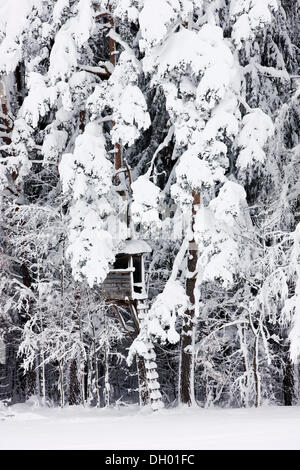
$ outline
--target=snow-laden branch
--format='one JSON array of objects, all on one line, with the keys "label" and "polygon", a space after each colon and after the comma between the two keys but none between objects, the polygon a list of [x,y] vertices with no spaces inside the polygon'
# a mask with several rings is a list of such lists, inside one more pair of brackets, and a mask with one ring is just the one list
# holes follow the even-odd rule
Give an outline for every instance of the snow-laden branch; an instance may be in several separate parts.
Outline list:
[{"label": "snow-laden branch", "polygon": [[174,134],[175,129],[173,125],[169,128],[167,135],[161,144],[158,147],[152,157],[149,168],[147,172],[148,177],[150,177],[151,176],[155,160],[157,156],[164,148],[168,146],[172,139]]}]

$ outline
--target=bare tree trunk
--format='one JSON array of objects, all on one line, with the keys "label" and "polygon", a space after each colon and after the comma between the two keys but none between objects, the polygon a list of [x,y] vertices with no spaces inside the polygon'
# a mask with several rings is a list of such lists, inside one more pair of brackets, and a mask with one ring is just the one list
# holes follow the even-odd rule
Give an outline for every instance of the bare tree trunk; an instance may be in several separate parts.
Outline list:
[{"label": "bare tree trunk", "polygon": [[255,387],[255,407],[259,407],[261,403],[261,390],[260,377],[258,365],[258,348],[259,336],[258,332],[255,336],[254,344],[253,365],[253,371]]},{"label": "bare tree trunk", "polygon": [[[44,330],[43,317],[41,303],[40,295],[40,291],[39,287],[41,282],[40,275],[40,261],[39,254],[36,250],[37,268],[37,277],[38,293],[37,297],[38,303],[38,312],[40,327],[40,331],[42,335]],[[45,359],[45,354],[44,341],[40,342],[39,342],[41,358],[41,366],[42,378],[41,376],[42,384],[42,393],[43,403],[45,406],[46,400],[46,382]]]},{"label": "bare tree trunk", "polygon": [[92,387],[92,391],[93,401],[95,398],[96,402],[96,406],[99,407],[101,406],[100,394],[99,385],[98,361],[97,352],[97,342],[96,331],[94,323],[90,313],[88,315],[89,319],[89,323],[92,330],[92,351],[91,368],[92,373],[91,375]]},{"label": "bare tree trunk", "polygon": [[250,377],[250,371],[248,351],[246,339],[245,334],[246,334],[244,326],[238,325],[238,333],[240,341],[240,346],[243,358],[244,370],[244,379],[240,386],[241,399],[243,407],[249,407]]},{"label": "bare tree trunk", "polygon": [[289,344],[284,346],[284,352],[283,356],[284,360],[283,377],[283,397],[285,406],[293,406],[293,400],[295,395],[294,390],[294,382],[295,384],[294,375],[294,366],[290,358],[289,349]]},{"label": "bare tree trunk", "polygon": [[37,373],[37,369],[35,366],[36,360],[35,360],[32,367],[27,371],[26,376],[26,398],[36,394],[36,387],[37,377],[36,379]]},{"label": "bare tree trunk", "polygon": [[80,403],[80,388],[78,379],[77,368],[77,363],[76,359],[72,359],[74,360],[71,360],[69,376],[69,404],[72,405],[76,405]]},{"label": "bare tree trunk", "polygon": [[101,406],[100,399],[99,383],[98,364],[97,352],[96,348],[96,344],[95,331],[94,325],[92,322],[93,336],[93,351],[94,379],[95,384],[96,402],[96,406],[99,407]]},{"label": "bare tree trunk", "polygon": [[[116,53],[117,53],[115,40],[109,37],[109,49],[110,63],[115,67],[117,60]],[[115,169],[118,170],[122,168],[122,151],[121,146],[118,142],[115,145],[115,152],[114,157],[115,165]],[[111,25],[111,29],[113,30],[115,25],[114,26],[114,21],[112,16],[110,14],[109,19],[109,21]],[[115,124],[115,122],[112,122],[113,127]],[[118,177],[116,180],[117,180],[118,183]]]},{"label": "bare tree trunk", "polygon": [[140,406],[145,406],[150,403],[149,402],[149,392],[147,387],[146,374],[145,360],[142,356],[138,356],[137,359],[138,378],[139,386],[139,398]]},{"label": "bare tree trunk", "polygon": [[60,404],[61,408],[63,408],[65,404],[64,387],[64,373],[63,369],[64,365],[63,366],[63,361],[59,360],[58,362],[59,370],[59,378],[58,385],[60,396]]},{"label": "bare tree trunk", "polygon": [[[260,334],[259,325],[256,329],[254,326],[251,313],[249,313],[249,323],[254,336],[253,355],[252,368],[254,381],[255,391],[255,407],[259,407],[261,403],[261,382],[259,370],[259,338]],[[259,319],[260,323],[261,319]]]},{"label": "bare tree trunk", "polygon": [[[104,397],[105,405],[106,407],[110,406],[111,388],[110,384],[109,365],[110,347],[108,339],[107,340],[105,344],[104,355],[105,368],[104,387]],[[107,339],[109,334],[108,329],[107,316],[107,312],[104,313],[105,317],[105,333]]]},{"label": "bare tree trunk", "polygon": [[4,83],[0,76],[0,131],[1,131],[8,134],[6,138],[6,136],[2,136],[3,141],[7,144],[9,145],[11,143],[10,132],[12,131],[11,122],[11,121],[8,115],[8,109]]},{"label": "bare tree trunk", "polygon": [[[82,405],[85,405],[86,390],[85,389],[85,361],[81,353],[79,358],[80,362],[79,371],[79,377],[80,391],[81,401]],[[79,327],[80,341],[82,345],[83,343],[82,323],[81,321],[81,312],[78,311],[78,319]],[[79,304],[77,304],[77,307],[79,311]]]},{"label": "bare tree trunk", "polygon": [[110,393],[111,391],[109,373],[109,349],[108,344],[105,349],[105,387],[104,385],[105,405],[106,407],[110,406]]},{"label": "bare tree trunk", "polygon": [[[186,293],[189,299],[190,304],[190,308],[186,310],[183,322],[180,356],[180,380],[179,399],[180,403],[190,406],[194,403],[194,352],[193,348],[194,334],[195,304],[195,298],[194,293],[196,282],[196,271],[198,259],[198,250],[194,238],[190,243],[187,266],[188,268],[188,276],[186,282]],[[192,231],[194,228],[194,217],[196,213],[196,208],[200,203],[200,194],[193,192],[193,198],[194,196],[192,215],[193,219],[192,224]]]}]

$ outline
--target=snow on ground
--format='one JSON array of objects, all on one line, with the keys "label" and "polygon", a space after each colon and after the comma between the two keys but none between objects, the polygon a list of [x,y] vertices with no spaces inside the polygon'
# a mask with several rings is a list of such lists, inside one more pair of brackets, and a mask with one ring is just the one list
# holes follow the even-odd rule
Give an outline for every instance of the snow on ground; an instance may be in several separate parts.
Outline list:
[{"label": "snow on ground", "polygon": [[6,409],[4,414],[0,412],[0,449],[115,449],[145,449],[149,450],[160,449],[300,449],[300,407],[263,407],[259,409],[206,409],[196,408],[190,409],[182,408],[153,412],[149,410],[140,410],[137,406],[123,407],[116,409],[102,409],[75,407],[68,407],[64,409],[38,407],[31,403],[15,405]]}]

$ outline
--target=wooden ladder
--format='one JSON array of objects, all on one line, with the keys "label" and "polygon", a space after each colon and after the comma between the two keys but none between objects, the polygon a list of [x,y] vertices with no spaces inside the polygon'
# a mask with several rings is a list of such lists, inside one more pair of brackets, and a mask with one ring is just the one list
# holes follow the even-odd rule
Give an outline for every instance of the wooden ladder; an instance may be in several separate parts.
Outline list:
[{"label": "wooden ladder", "polygon": [[147,329],[147,324],[145,320],[149,309],[148,303],[142,299],[137,302],[137,314],[140,321],[140,332],[144,339],[144,343],[146,347],[146,351],[143,355],[145,360],[146,376],[147,386],[149,393],[151,408],[155,411],[164,407],[162,397],[160,390],[159,376],[157,372],[156,355],[152,341],[150,339]]}]

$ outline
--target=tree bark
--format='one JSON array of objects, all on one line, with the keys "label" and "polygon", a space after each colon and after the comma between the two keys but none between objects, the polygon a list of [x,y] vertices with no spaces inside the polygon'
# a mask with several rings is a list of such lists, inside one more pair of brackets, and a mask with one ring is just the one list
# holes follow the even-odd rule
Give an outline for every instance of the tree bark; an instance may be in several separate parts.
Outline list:
[{"label": "tree bark", "polygon": [[58,363],[59,378],[58,379],[58,388],[60,396],[60,406],[62,409],[65,405],[64,386],[64,366],[63,361],[59,360]]},{"label": "tree bark", "polygon": [[137,359],[138,374],[139,388],[140,406],[146,406],[149,402],[149,392],[147,387],[146,374],[145,360],[142,356],[138,356]]},{"label": "tree bark", "polygon": [[[115,170],[118,170],[122,168],[122,149],[120,143],[116,143],[115,146],[114,163],[115,161]],[[116,45],[115,41],[111,38],[109,38],[109,46],[110,60],[111,64],[115,67],[116,63]],[[114,22],[112,17],[110,17],[111,29],[115,28],[114,27]],[[117,175],[116,180],[116,182],[119,182],[119,179]],[[112,124],[114,127],[115,123],[113,120]]]},{"label": "tree bark", "polygon": [[255,388],[255,406],[256,408],[260,406],[261,402],[261,390],[260,377],[258,363],[258,352],[259,338],[258,331],[255,336],[254,342],[253,355],[253,372]]},{"label": "tree bark", "polygon": [[11,143],[10,132],[12,131],[11,122],[8,116],[8,111],[7,102],[4,85],[3,81],[0,76],[0,110],[1,114],[0,121],[0,131],[1,131],[8,134],[6,138],[6,136],[2,136],[3,141],[8,145]]},{"label": "tree bark", "polygon": [[[179,399],[180,403],[190,406],[193,404],[194,398],[194,382],[193,384],[194,376],[193,372],[194,364],[193,337],[194,329],[195,307],[195,298],[194,293],[196,282],[196,271],[198,259],[198,249],[194,239],[190,241],[187,266],[188,268],[188,276],[186,282],[186,293],[189,299],[190,307],[185,311],[184,322],[182,332],[180,358],[180,382]],[[194,219],[196,212],[196,207],[200,205],[200,194],[193,192],[192,227],[193,232],[194,230]]]},{"label": "tree bark", "polygon": [[287,406],[292,406],[293,404],[294,392],[294,367],[292,362],[290,358],[289,349],[289,344],[286,346],[284,346],[284,354],[283,383],[283,395],[284,405]]},{"label": "tree bark", "polygon": [[69,404],[72,405],[76,405],[80,403],[80,386],[78,378],[77,369],[77,363],[76,359],[71,360],[71,361],[69,373]]}]

